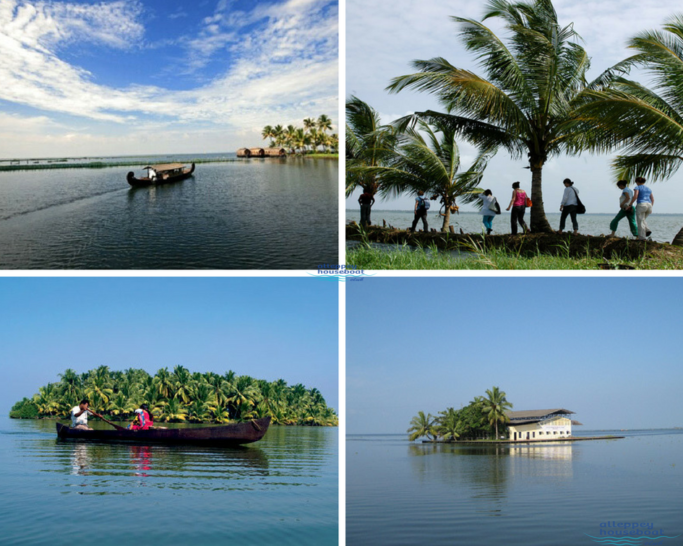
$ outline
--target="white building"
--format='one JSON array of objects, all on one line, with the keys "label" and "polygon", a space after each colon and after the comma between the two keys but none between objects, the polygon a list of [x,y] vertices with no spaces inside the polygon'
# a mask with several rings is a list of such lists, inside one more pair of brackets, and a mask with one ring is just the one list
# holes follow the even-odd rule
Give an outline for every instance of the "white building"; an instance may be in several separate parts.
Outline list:
[{"label": "white building", "polygon": [[580,425],[579,421],[572,421],[568,416],[575,413],[565,409],[548,409],[546,410],[511,411],[505,412],[509,420],[508,427],[510,440],[519,441],[547,440],[569,438],[572,434],[572,425]]}]

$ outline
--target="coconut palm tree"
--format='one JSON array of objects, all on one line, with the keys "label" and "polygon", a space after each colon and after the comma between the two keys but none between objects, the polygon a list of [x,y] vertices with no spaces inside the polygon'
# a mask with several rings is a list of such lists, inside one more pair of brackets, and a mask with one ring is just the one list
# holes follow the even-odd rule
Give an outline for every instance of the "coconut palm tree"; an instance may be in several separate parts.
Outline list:
[{"label": "coconut palm tree", "polygon": [[440,412],[439,411],[440,417],[437,418],[437,425],[436,429],[440,437],[441,437],[445,440],[450,440],[455,441],[460,435],[462,431],[463,425],[457,411],[452,408],[448,408],[446,411]]},{"label": "coconut palm tree", "polygon": [[377,176],[367,167],[375,167],[384,166],[389,158],[393,157],[397,139],[395,127],[381,124],[378,112],[354,95],[346,104],[346,195],[349,196],[355,189],[360,188],[374,196],[379,190],[380,185]]},{"label": "coconut palm tree", "polygon": [[266,125],[263,129],[261,134],[263,139],[265,140],[269,138],[274,140],[275,134],[272,126],[268,125]]},{"label": "coconut palm tree", "polygon": [[168,422],[169,421],[186,421],[188,411],[181,403],[178,399],[172,398],[165,403],[162,408],[160,414],[161,420]]},{"label": "coconut palm tree", "polygon": [[487,416],[489,424],[495,425],[495,436],[496,440],[499,438],[498,433],[498,423],[506,423],[510,421],[506,414],[507,410],[513,407],[511,403],[507,401],[505,392],[501,391],[495,386],[486,391],[486,396],[481,403],[483,411]]},{"label": "coconut palm tree", "polygon": [[[452,17],[460,26],[460,35],[466,48],[477,56],[486,77],[482,77],[468,70],[456,67],[443,58],[413,61],[418,72],[395,78],[388,88],[391,92],[413,89],[434,94],[448,113],[429,111],[417,113],[413,116],[431,123],[439,119],[452,125],[460,135],[481,149],[504,148],[515,160],[527,156],[532,176],[531,230],[535,232],[550,232],[551,228],[545,216],[542,189],[542,173],[545,163],[554,156],[564,153],[576,154],[586,149],[587,141],[575,109],[584,102],[586,90],[595,88],[604,82],[604,74],[590,84],[586,84],[586,74],[590,65],[588,54],[576,41],[579,37],[571,24],[562,28],[551,0],[532,0],[528,2],[510,2],[506,0],[488,0],[482,21]],[[509,39],[503,40],[483,23],[492,18],[503,20]]]},{"label": "coconut palm tree", "polygon": [[317,121],[317,126],[318,130],[324,133],[327,131],[332,129],[332,124],[330,119],[327,115],[323,114],[324,115],[320,115]]},{"label": "coconut palm tree", "polygon": [[479,154],[472,166],[467,171],[459,172],[461,159],[458,145],[455,139],[456,130],[452,124],[436,119],[433,128],[419,119],[415,128],[409,127],[399,136],[399,145],[395,148],[393,157],[387,158],[384,166],[360,168],[378,179],[383,194],[398,195],[407,192],[415,193],[422,191],[433,199],[440,199],[442,219],[442,232],[448,231],[451,213],[457,211],[457,198],[466,203],[473,201],[482,191],[478,186],[493,151],[487,150]]},{"label": "coconut palm tree", "polygon": [[[588,99],[579,112],[588,127],[593,138],[606,151],[620,147],[620,153],[612,163],[615,179],[631,180],[641,176],[653,182],[665,180],[674,175],[683,163],[683,15],[676,15],[663,25],[663,31],[645,31],[632,38],[627,45],[635,53],[611,69],[615,75],[607,86],[587,93]],[[625,78],[632,67],[643,69],[652,79],[653,84],[651,88]],[[675,237],[673,245],[683,246],[683,228]]]},{"label": "coconut palm tree", "polygon": [[410,433],[409,440],[412,441],[425,436],[430,439],[436,438],[435,422],[434,417],[430,414],[425,415],[423,411],[419,411],[417,416],[413,417],[410,423],[411,427],[406,431]]}]

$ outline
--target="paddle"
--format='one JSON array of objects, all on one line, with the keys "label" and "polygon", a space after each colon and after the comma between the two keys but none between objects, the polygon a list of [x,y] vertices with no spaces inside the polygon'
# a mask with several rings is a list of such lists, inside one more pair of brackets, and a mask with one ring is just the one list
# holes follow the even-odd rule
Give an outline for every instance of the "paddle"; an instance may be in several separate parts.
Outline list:
[{"label": "paddle", "polygon": [[98,417],[115,428],[117,430],[128,430],[124,427],[122,427],[113,423],[105,418],[101,415],[92,411],[92,410],[88,409],[88,410],[93,416]]}]

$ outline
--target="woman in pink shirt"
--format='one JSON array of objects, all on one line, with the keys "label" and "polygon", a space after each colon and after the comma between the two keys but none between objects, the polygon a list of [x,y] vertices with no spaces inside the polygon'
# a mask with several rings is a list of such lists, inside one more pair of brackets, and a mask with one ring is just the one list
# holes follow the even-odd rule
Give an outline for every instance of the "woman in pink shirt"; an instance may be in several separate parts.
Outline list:
[{"label": "woman in pink shirt", "polygon": [[528,230],[528,227],[524,221],[524,217],[526,206],[527,195],[525,191],[520,189],[520,182],[514,182],[512,185],[513,191],[512,198],[509,205],[506,210],[509,211],[512,207],[511,220],[511,233],[516,236],[517,232],[517,222],[521,226],[524,233],[526,234]]}]

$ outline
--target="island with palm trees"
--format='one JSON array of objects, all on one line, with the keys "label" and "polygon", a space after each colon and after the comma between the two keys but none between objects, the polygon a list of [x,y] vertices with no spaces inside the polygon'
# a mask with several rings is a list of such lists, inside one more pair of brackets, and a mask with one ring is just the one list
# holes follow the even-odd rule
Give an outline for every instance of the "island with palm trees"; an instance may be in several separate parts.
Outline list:
[{"label": "island with palm trees", "polygon": [[91,409],[112,420],[125,421],[131,419],[135,409],[145,402],[158,422],[228,423],[270,417],[274,425],[338,426],[338,418],[334,409],[328,407],[320,391],[315,388],[308,389],[302,384],[289,385],[282,379],[270,382],[229,371],[223,374],[192,372],[182,366],[175,366],[172,372],[163,367],[153,376],[141,369],[130,368],[123,371],[112,371],[105,365],[81,374],[69,368],[60,377],[60,381],[42,386],[33,397],[23,399],[14,405],[10,413],[10,418],[47,419],[68,418],[71,408],[84,398],[89,399]]},{"label": "island with palm trees", "polygon": [[339,141],[337,133],[331,133],[333,126],[330,117],[324,114],[315,119],[310,117],[303,120],[303,128],[290,124],[285,127],[279,124],[273,126],[268,125],[263,128],[261,135],[264,140],[270,139],[268,148],[243,148],[237,151],[238,157],[295,155],[313,158],[338,158],[338,147]]},{"label": "island with palm trees", "polygon": [[[573,23],[561,24],[551,0],[520,2],[489,0],[481,20],[453,17],[466,50],[476,57],[482,70],[478,73],[455,65],[442,57],[413,61],[414,72],[393,78],[386,89],[390,94],[411,91],[432,95],[441,106],[438,110],[416,111],[389,124],[382,124],[376,109],[354,96],[347,101],[346,113],[347,197],[360,187],[366,194],[388,197],[422,192],[435,203],[441,219],[440,232],[418,233],[390,227],[347,225],[347,239],[444,250],[468,250],[490,261],[502,252],[521,260],[541,255],[595,258],[584,268],[617,267],[683,268],[683,227],[669,244],[602,236],[556,234],[547,220],[543,195],[543,171],[548,161],[557,156],[616,152],[612,165],[613,182],[644,177],[651,183],[672,178],[683,161],[683,15],[670,18],[661,30],[645,31],[632,37],[627,47],[633,54],[590,80],[587,75],[592,63]],[[530,173],[530,232],[518,235],[483,235],[479,233],[456,233],[449,221],[461,204],[478,203],[489,160],[500,152],[525,165]],[[391,268],[402,261],[386,249],[369,252],[352,252],[346,261],[370,269]],[[479,152],[469,167],[462,169],[460,146],[465,141]],[[653,78],[647,85],[629,77],[634,69]],[[498,35],[486,25],[489,19],[503,24],[506,35]],[[430,268],[427,258],[422,264],[412,261],[406,268]],[[444,268],[435,251],[431,268]],[[585,186],[583,200],[591,189]]]},{"label": "island with palm trees", "polygon": [[438,413],[436,417],[421,411],[411,420],[408,431],[410,442],[426,437],[425,443],[500,443],[578,441],[623,438],[615,436],[572,436],[572,427],[582,425],[569,417],[573,412],[562,408],[541,410],[511,411],[513,406],[508,400],[505,392],[495,386],[485,391],[485,396],[477,396],[466,406],[457,411],[451,407]]}]

